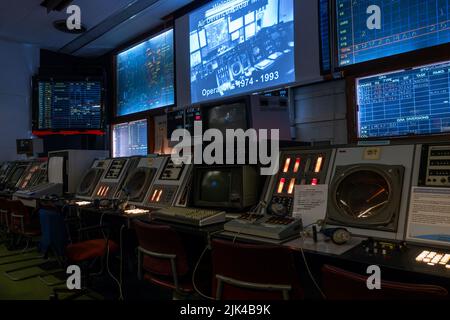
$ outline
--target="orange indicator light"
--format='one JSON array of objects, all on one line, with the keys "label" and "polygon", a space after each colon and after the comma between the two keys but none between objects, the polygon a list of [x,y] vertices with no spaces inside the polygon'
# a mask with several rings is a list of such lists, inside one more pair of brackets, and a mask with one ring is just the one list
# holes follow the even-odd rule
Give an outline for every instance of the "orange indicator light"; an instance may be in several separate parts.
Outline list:
[{"label": "orange indicator light", "polygon": [[282,193],[284,188],[285,182],[286,184],[286,179],[284,178],[283,177],[280,181],[278,188],[278,193]]},{"label": "orange indicator light", "polygon": [[283,172],[286,173],[289,171],[290,164],[291,162],[291,158],[287,158],[285,162],[285,166],[284,167]]}]

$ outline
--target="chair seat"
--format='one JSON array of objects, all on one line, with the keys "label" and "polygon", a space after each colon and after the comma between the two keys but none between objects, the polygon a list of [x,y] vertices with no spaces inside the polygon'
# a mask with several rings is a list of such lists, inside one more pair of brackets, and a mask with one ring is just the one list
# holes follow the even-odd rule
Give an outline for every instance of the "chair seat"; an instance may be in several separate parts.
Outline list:
[{"label": "chair seat", "polygon": [[[90,240],[68,245],[66,249],[66,253],[69,260],[73,262],[79,262],[96,258],[101,257],[105,254],[107,248],[105,239],[96,239],[94,240]],[[114,241],[110,240],[108,242],[109,252],[112,253],[119,251],[119,247]]]},{"label": "chair seat", "polygon": [[41,235],[41,230],[39,229],[32,229],[28,230],[24,230],[26,231],[23,233],[24,236],[29,237],[36,237]]},{"label": "chair seat", "polygon": [[[177,289],[176,288],[173,282],[173,277],[157,276],[153,274],[147,273],[144,274],[144,279],[156,285],[164,287],[173,290]],[[189,277],[181,277],[178,279],[179,283],[179,291],[186,293],[190,293],[194,292],[194,288],[192,282],[191,277],[187,276]]]}]

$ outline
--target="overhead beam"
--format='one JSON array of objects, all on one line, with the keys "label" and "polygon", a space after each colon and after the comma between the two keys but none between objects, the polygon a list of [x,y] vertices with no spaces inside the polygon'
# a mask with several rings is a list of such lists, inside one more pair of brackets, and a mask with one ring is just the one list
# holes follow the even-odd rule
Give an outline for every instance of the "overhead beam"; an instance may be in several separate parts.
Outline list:
[{"label": "overhead beam", "polygon": [[136,15],[154,5],[162,0],[136,0],[114,14],[110,16],[78,37],[59,49],[59,53],[73,54],[87,45],[92,42],[99,38],[113,29],[119,25],[132,18]]}]

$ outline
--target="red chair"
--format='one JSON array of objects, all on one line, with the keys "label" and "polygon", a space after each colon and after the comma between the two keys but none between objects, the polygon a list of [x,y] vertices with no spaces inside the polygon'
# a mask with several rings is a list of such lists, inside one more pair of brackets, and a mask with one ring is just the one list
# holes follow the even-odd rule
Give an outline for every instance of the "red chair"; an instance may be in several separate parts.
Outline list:
[{"label": "red chair", "polygon": [[449,296],[447,290],[439,286],[432,285],[414,284],[386,281],[381,281],[381,290],[369,290],[367,287],[367,276],[357,274],[329,265],[322,266],[322,279],[323,291],[327,299],[332,300],[380,300],[409,299],[434,299],[438,298],[443,299]]},{"label": "red chair", "polygon": [[[119,245],[114,241],[109,238],[109,227],[102,225],[80,228],[77,227],[81,225],[79,218],[66,218],[66,227],[69,232],[70,244],[66,245],[66,265],[78,265],[82,271],[83,279],[85,279],[82,290],[75,292],[66,288],[53,288],[53,294],[50,298],[55,300],[59,299],[60,294],[68,292],[72,295],[65,299],[74,299],[81,296],[90,294],[88,287],[93,276],[98,276],[104,274],[104,262],[109,256],[117,253],[120,249]],[[92,274],[89,272],[94,263],[100,259],[101,267],[100,273]],[[49,286],[65,283],[65,280],[60,283],[50,283],[45,280],[45,276],[41,276],[41,280]],[[70,233],[73,226],[77,226],[75,232],[78,237],[73,237]],[[100,237],[98,238],[86,239],[94,233],[98,233]],[[78,242],[73,241],[74,238],[78,238]]]},{"label": "red chair", "polygon": [[188,262],[187,252],[180,237],[170,226],[166,225],[151,223],[146,223],[139,221],[135,221],[134,226],[137,236],[139,244],[138,251],[138,275],[139,279],[143,278],[151,283],[164,288],[173,290],[177,293],[184,295],[189,294],[194,292],[191,276],[191,271]]},{"label": "red chair", "polygon": [[271,300],[304,299],[304,293],[294,259],[292,252],[288,249],[280,246],[245,244],[215,239],[212,243],[213,279],[213,291],[216,299],[233,300]]},{"label": "red chair", "polygon": [[32,214],[32,210],[24,205],[21,201],[9,201],[8,205],[10,213],[10,222],[9,229],[11,233],[19,236],[27,240],[27,247],[32,239],[35,237],[40,236],[41,233],[39,220],[37,215],[33,216]]},{"label": "red chair", "polygon": [[8,200],[4,199],[5,198],[0,198],[0,231],[2,234],[3,242],[7,241],[8,239],[9,227],[9,223],[10,219],[9,212]]}]

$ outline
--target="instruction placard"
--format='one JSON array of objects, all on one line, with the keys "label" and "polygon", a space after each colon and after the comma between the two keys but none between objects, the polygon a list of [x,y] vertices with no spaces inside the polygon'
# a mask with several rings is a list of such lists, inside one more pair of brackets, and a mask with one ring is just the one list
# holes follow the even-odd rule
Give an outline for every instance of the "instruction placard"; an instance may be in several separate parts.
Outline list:
[{"label": "instruction placard", "polygon": [[439,244],[450,245],[450,189],[436,188],[413,187],[411,197],[409,212],[407,238],[410,240]]}]

